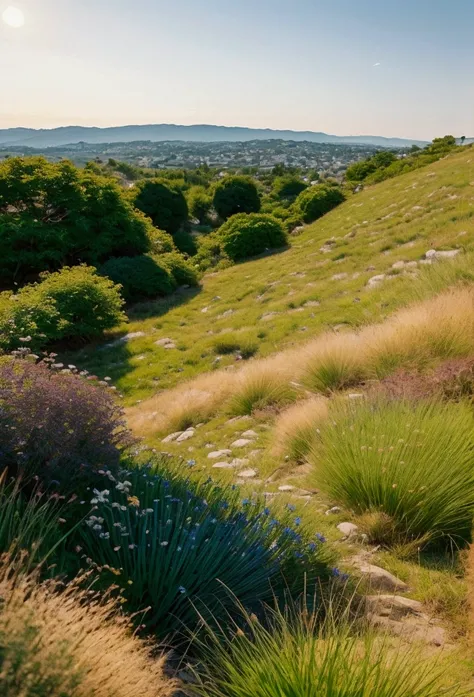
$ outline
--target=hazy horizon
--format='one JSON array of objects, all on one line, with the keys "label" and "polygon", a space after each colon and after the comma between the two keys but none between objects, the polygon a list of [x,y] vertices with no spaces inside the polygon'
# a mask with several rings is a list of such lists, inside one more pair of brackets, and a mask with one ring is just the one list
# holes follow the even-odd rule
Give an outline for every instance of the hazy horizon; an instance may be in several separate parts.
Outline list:
[{"label": "hazy horizon", "polygon": [[[474,3],[464,0],[418,0],[384,0],[383,4],[372,0],[335,0],[329,5],[319,0],[295,0],[290,5],[282,0],[243,0],[237,5],[229,0],[177,0],[171,5],[163,0],[136,0],[133,5],[126,0],[41,0],[0,0],[0,87],[3,102],[0,117],[0,128],[54,128],[64,126],[93,126],[101,128],[128,125],[173,124],[182,125],[214,125],[322,132],[333,135],[369,135],[424,140],[447,134],[474,136],[474,91],[466,84],[474,69],[474,45],[470,34],[474,19]],[[9,6],[7,21],[1,18]]]}]

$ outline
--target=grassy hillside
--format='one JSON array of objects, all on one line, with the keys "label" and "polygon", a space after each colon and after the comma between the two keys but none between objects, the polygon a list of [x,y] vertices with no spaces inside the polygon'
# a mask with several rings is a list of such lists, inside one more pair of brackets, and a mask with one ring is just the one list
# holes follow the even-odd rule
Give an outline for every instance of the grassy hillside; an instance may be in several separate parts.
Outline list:
[{"label": "grassy hillside", "polygon": [[[422,262],[427,250],[473,249],[474,243],[474,152],[469,148],[423,169],[364,190],[293,239],[291,249],[206,276],[201,290],[188,289],[170,299],[136,307],[131,314],[129,323],[110,336],[105,345],[88,347],[71,357],[72,361],[103,376],[109,375],[130,404],[206,371],[234,364],[240,348],[243,357],[251,355],[266,356],[282,349],[297,345],[328,329],[353,328],[381,320],[409,300],[415,265],[397,269],[397,262]],[[126,333],[144,333],[126,341],[118,342]],[[157,344],[161,339],[170,339],[172,348]],[[369,280],[382,274],[387,276],[379,282]]]}]

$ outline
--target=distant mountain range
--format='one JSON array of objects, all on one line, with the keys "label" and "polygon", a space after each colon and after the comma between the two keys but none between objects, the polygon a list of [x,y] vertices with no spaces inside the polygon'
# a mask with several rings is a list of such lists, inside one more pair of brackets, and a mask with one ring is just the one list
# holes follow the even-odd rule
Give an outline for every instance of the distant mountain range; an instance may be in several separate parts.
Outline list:
[{"label": "distant mountain range", "polygon": [[306,141],[320,143],[370,145],[384,147],[404,147],[414,145],[425,145],[425,141],[375,136],[336,136],[320,132],[262,129],[205,125],[194,125],[188,126],[168,124],[158,124],[156,125],[132,125],[104,128],[71,126],[48,129],[13,128],[0,130],[0,146],[24,146],[40,148],[69,145],[82,142],[89,143],[119,143],[139,141],[239,142],[243,141],[276,139],[291,141]]}]

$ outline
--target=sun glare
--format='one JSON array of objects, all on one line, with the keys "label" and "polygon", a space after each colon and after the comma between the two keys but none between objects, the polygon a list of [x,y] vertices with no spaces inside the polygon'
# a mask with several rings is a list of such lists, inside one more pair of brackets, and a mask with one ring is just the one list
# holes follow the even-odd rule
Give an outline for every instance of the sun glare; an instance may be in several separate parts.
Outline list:
[{"label": "sun glare", "polygon": [[19,28],[23,26],[25,22],[25,17],[23,12],[19,8],[12,6],[8,6],[2,14],[2,18],[5,23],[9,26],[15,28]]}]

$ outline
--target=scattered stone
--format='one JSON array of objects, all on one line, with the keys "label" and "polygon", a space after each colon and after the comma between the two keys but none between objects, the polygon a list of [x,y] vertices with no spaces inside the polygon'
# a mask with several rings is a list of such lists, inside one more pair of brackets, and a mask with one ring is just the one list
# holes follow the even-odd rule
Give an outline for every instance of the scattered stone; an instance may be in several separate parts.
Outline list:
[{"label": "scattered stone", "polygon": [[201,313],[207,313],[209,309],[209,307],[207,306],[201,309]]},{"label": "scattered stone", "polygon": [[217,459],[217,458],[232,454],[232,451],[229,449],[225,449],[221,450],[215,451],[209,453],[207,457],[210,459]]},{"label": "scattered stone", "polygon": [[228,309],[230,310],[226,310],[221,316],[220,314],[220,318],[224,318],[230,316],[234,313],[234,310],[232,309]]},{"label": "scattered stone", "polygon": [[345,273],[342,273],[336,274],[331,277],[331,280],[336,281],[343,280],[347,278],[348,274],[344,272]]},{"label": "scattered stone", "polygon": [[106,344],[103,348],[107,348],[115,346],[124,343],[126,343],[134,339],[144,337],[146,334],[142,330],[137,332],[133,332],[129,333],[122,337],[121,337],[110,343]]},{"label": "scattered stone", "polygon": [[382,568],[371,564],[364,560],[360,559],[357,562],[357,557],[353,560],[363,576],[368,582],[372,590],[379,590],[395,592],[404,592],[408,591],[408,585],[389,572]]},{"label": "scattered stone", "polygon": [[253,430],[250,429],[246,431],[242,434],[243,439],[244,438],[256,438],[258,437],[258,433],[257,433]]},{"label": "scattered stone", "polygon": [[391,268],[396,270],[401,269],[403,269],[405,266],[405,262],[403,261],[398,261],[398,262],[393,263]]},{"label": "scattered stone", "polygon": [[344,522],[337,525],[337,529],[347,538],[353,537],[356,533],[358,530],[358,526],[352,523],[348,522]]},{"label": "scattered stone", "polygon": [[262,314],[261,320],[263,321],[267,321],[272,318],[278,314],[277,312],[270,312],[263,315]]},{"label": "scattered stone", "polygon": [[256,470],[252,469],[246,469],[248,470],[239,471],[238,476],[242,478],[247,479],[253,478],[257,476],[257,474]]},{"label": "scattered stone", "polygon": [[260,455],[262,451],[262,449],[256,449],[249,452],[248,456],[252,458]]},{"label": "scattered stone", "polygon": [[171,343],[174,343],[172,339],[167,337],[168,338],[163,338],[156,341],[155,344],[155,345],[160,346],[165,346]]},{"label": "scattered stone", "polygon": [[461,250],[457,249],[445,251],[439,251],[432,249],[425,252],[425,259],[435,259],[452,258],[458,255]]},{"label": "scattered stone", "polygon": [[326,510],[325,514],[327,515],[338,514],[343,510],[340,507],[336,506],[333,507],[327,510]]},{"label": "scattered stone", "polygon": [[295,490],[296,487],[292,485],[286,484],[287,485],[282,485],[278,487],[278,490],[282,492],[289,492]]},{"label": "scattered stone", "polygon": [[418,616],[414,615],[407,616],[400,620],[395,620],[385,616],[368,613],[367,618],[374,626],[382,628],[386,632],[403,637],[412,642],[424,642],[432,646],[448,648],[446,632],[444,628],[434,623],[425,615]]},{"label": "scattered stone", "polygon": [[235,458],[233,459],[232,459],[231,463],[233,467],[244,466],[248,464],[249,464],[249,459],[245,458]]},{"label": "scattered stone", "polygon": [[232,444],[231,443],[232,447],[239,448],[244,447],[251,443],[252,441],[248,439],[242,438],[235,440]]},{"label": "scattered stone", "polygon": [[395,620],[399,620],[411,614],[418,615],[423,615],[423,605],[418,601],[400,596],[394,595],[370,595],[365,597],[366,607],[373,615],[388,616]]},{"label": "scattered stone", "polygon": [[177,444],[185,441],[189,439],[194,436],[195,432],[195,428],[189,428],[180,435],[176,440]]},{"label": "scattered stone", "polygon": [[348,399],[354,400],[363,399],[365,395],[362,393],[349,393],[347,396]]},{"label": "scattered stone", "polygon": [[319,301],[311,300],[309,301],[307,301],[304,305],[304,307],[316,307],[320,306],[320,302]]},{"label": "scattered stone", "polygon": [[248,420],[251,418],[249,415],[242,415],[244,416],[239,416],[233,417],[227,420],[226,423],[227,424],[231,424],[235,423],[239,421]]},{"label": "scattered stone", "polygon": [[167,443],[175,441],[175,440],[183,434],[183,431],[179,431],[170,434],[164,438],[163,438],[161,442],[163,443]]},{"label": "scattered stone", "polygon": [[212,468],[217,469],[231,469],[235,466],[233,464],[228,462],[222,461],[223,462],[218,462],[212,465]]},{"label": "scattered stone", "polygon": [[378,286],[379,284],[385,280],[386,276],[385,274],[380,274],[370,278],[367,283],[367,286],[371,288]]}]

